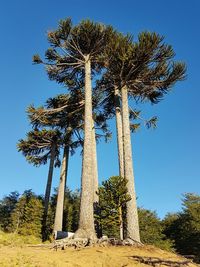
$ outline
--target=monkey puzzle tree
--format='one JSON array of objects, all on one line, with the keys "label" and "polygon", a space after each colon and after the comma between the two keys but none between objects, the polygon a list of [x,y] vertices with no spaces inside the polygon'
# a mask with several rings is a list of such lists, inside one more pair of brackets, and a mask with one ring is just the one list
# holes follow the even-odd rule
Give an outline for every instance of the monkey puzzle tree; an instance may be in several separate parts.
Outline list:
[{"label": "monkey puzzle tree", "polygon": [[144,32],[139,35],[137,43],[133,43],[132,37],[128,34],[125,38],[120,34],[115,36],[107,51],[108,55],[107,68],[108,70],[103,77],[107,84],[109,84],[113,87],[118,89],[121,97],[122,117],[123,149],[124,174],[126,179],[128,180],[127,187],[132,200],[127,203],[127,236],[140,243],[139,227],[138,220],[134,180],[130,131],[128,96],[132,97],[138,100],[148,100],[156,104],[169,90],[175,83],[175,82],[184,78],[185,70],[185,64],[178,62],[173,62],[174,53],[172,47],[163,43],[163,37],[162,37],[155,33]]},{"label": "monkey puzzle tree", "polygon": [[[96,90],[100,92],[101,95],[102,94],[101,98],[104,99],[101,101],[102,111],[106,120],[108,120],[114,117],[115,117],[116,125],[117,138],[118,154],[119,176],[124,177],[124,162],[123,135],[122,126],[121,95],[118,87],[113,85],[115,84],[107,77],[106,73],[103,78],[97,82]],[[146,119],[140,116],[141,111],[134,109],[132,109],[129,105],[129,110],[130,128],[131,132],[134,132],[140,128],[142,122],[147,128],[151,128],[151,127],[155,128],[156,126],[157,118],[156,116],[149,118],[151,119]]]},{"label": "monkey puzzle tree", "polygon": [[43,239],[45,239],[45,234],[46,222],[48,213],[48,209],[50,196],[51,188],[53,173],[54,166],[60,166],[60,161],[59,157],[60,151],[59,151],[61,143],[61,133],[57,130],[45,130],[47,129],[39,130],[36,129],[27,133],[27,139],[20,139],[17,145],[18,149],[26,158],[28,162],[36,166],[48,163],[47,162],[49,158],[50,162],[48,176],[46,187],[44,202],[43,226]]},{"label": "monkey puzzle tree", "polygon": [[[110,38],[113,31],[111,27],[107,27],[103,25],[86,20],[73,27],[70,19],[61,20],[57,30],[48,33],[48,37],[52,48],[48,49],[46,53],[47,65],[47,71],[50,78],[59,82],[64,82],[69,85],[73,83],[73,79],[84,78],[84,99],[85,103],[84,118],[84,137],[83,160],[82,167],[81,190],[81,196],[80,215],[79,228],[75,235],[78,237],[87,237],[92,239],[96,238],[94,227],[93,206],[93,188],[94,186],[92,174],[93,174],[92,170],[93,150],[91,149],[92,145],[92,79],[97,72],[99,73],[103,65],[103,53],[109,38]],[[39,56],[37,54],[33,59],[35,63],[43,63]]]},{"label": "monkey puzzle tree", "polygon": [[[63,157],[61,166],[60,179],[58,190],[57,198],[56,211],[54,225],[54,231],[62,231],[63,219],[63,213],[64,199],[67,177],[69,154],[69,152],[74,153],[74,151],[82,142],[79,132],[82,126],[82,113],[83,105],[79,112],[76,111],[81,105],[77,105],[78,99],[78,95],[74,98],[67,94],[63,94],[57,96],[53,98],[49,98],[46,102],[45,107],[36,108],[33,106],[29,106],[28,111],[29,117],[32,123],[36,127],[51,127],[59,129],[62,133],[62,145],[64,149],[63,152]],[[76,138],[73,137],[76,133]]]},{"label": "monkey puzzle tree", "polygon": [[[61,168],[60,181],[58,191],[56,211],[54,227],[54,231],[62,231],[63,215],[64,195],[66,183],[68,162],[69,154],[69,149],[73,155],[75,150],[78,146],[82,145],[83,141],[82,136],[84,115],[83,94],[82,90],[79,89],[75,91],[77,92],[71,91],[71,94],[65,94],[57,95],[56,97],[48,99],[44,107],[35,108],[34,106],[29,106],[28,111],[29,117],[32,123],[36,127],[49,127],[58,128],[63,134],[63,144],[64,148],[63,157]],[[108,135],[107,126],[104,119],[101,115],[96,112],[93,116],[94,116],[95,124],[92,130],[93,130],[93,138],[96,139],[95,135],[95,125],[99,129],[103,130],[104,133]],[[97,169],[94,173],[94,183],[96,182],[94,190],[94,202],[98,201],[96,196],[99,196],[95,193],[98,189]],[[93,102],[95,108],[99,100],[95,96]],[[95,155],[93,166],[97,168]],[[96,138],[100,138],[99,133]],[[96,140],[95,141],[95,147],[96,145]]]},{"label": "monkey puzzle tree", "polygon": [[[102,181],[102,185],[99,189],[99,199],[100,197],[99,206],[100,211],[99,214],[98,219],[101,225],[102,229],[103,232],[109,236],[113,232],[112,234],[119,236],[122,241],[123,239],[123,225],[122,208],[127,202],[131,200],[131,198],[127,191],[128,191],[126,186],[127,182],[128,181],[124,178],[119,176],[112,176],[107,180],[103,182]],[[112,228],[112,229],[110,232],[110,228]],[[116,230],[117,227],[117,232]]]}]

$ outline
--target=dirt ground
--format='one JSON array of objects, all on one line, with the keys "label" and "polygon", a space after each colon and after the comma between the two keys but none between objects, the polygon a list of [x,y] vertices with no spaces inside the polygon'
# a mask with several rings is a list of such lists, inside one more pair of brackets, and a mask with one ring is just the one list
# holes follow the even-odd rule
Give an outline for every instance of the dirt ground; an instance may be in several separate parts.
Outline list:
[{"label": "dirt ground", "polygon": [[[5,246],[0,248],[0,267],[11,267],[15,266],[24,267],[114,267],[149,266],[144,264],[139,263],[132,258],[133,255],[142,256],[158,257],[173,260],[182,261],[185,259],[174,254],[155,248],[151,246],[147,246],[138,248],[130,247],[96,247],[84,248],[79,250],[77,249],[69,248],[62,250],[55,251],[48,248],[28,247],[13,247]],[[194,264],[189,264],[189,267],[194,267]]]}]

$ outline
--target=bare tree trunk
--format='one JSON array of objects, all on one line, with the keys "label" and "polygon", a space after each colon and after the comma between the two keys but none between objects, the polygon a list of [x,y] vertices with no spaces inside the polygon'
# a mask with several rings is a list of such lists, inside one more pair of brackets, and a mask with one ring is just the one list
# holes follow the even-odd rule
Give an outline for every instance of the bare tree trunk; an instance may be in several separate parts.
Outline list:
[{"label": "bare tree trunk", "polygon": [[127,202],[127,237],[129,237],[134,240],[138,242],[140,242],[139,226],[138,219],[135,188],[134,181],[133,165],[132,156],[131,138],[130,131],[129,113],[128,102],[128,93],[127,88],[125,85],[122,89],[122,111],[123,133],[124,154],[125,176],[125,177],[128,181],[127,185],[128,193],[131,197],[131,200]]},{"label": "bare tree trunk", "polygon": [[84,138],[83,159],[82,169],[81,186],[81,193],[80,212],[79,227],[75,234],[75,237],[85,238],[89,238],[93,240],[96,239],[94,224],[93,206],[94,194],[94,188],[93,175],[92,166],[93,160],[92,155],[93,157],[92,150],[92,95],[91,72],[91,63],[88,55],[85,58],[85,103],[84,126],[84,134],[85,134]]},{"label": "bare tree trunk", "polygon": [[[92,141],[93,165],[92,167],[93,171],[94,193],[93,204],[94,210],[94,214],[98,214],[99,210],[98,203],[99,203],[98,186],[98,172],[97,157],[96,140],[95,128],[94,119],[92,121]],[[101,231],[100,226],[98,220],[94,220],[95,230],[96,232],[98,237],[102,236],[101,235]]]},{"label": "bare tree trunk", "polygon": [[123,207],[119,206],[119,220],[120,234],[120,240],[123,240],[123,223],[122,212],[122,208]]},{"label": "bare tree trunk", "polygon": [[46,238],[46,225],[47,221],[48,209],[50,197],[52,181],[54,165],[55,155],[56,149],[56,145],[54,142],[52,145],[51,151],[51,155],[49,169],[47,182],[45,194],[44,205],[43,223],[42,226],[42,235],[44,241]]},{"label": "bare tree trunk", "polygon": [[67,144],[64,148],[63,157],[61,168],[60,181],[58,191],[57,202],[56,207],[56,211],[54,225],[54,232],[57,231],[62,231],[63,223],[63,209],[64,205],[65,189],[66,184],[68,167],[69,151],[69,147]]},{"label": "bare tree trunk", "polygon": [[93,172],[94,189],[94,203],[98,203],[99,199],[99,197],[97,193],[98,193],[98,172],[97,157],[96,142],[95,127],[94,122],[94,118],[92,121],[92,148],[93,152],[92,150],[93,156],[92,154],[93,162],[93,168],[92,166]]},{"label": "bare tree trunk", "polygon": [[121,107],[120,101],[119,90],[116,86],[114,90],[115,98],[115,103],[116,121],[117,138],[118,152],[119,170],[119,175],[122,177],[124,177],[124,160],[123,143],[123,135],[122,124]]}]

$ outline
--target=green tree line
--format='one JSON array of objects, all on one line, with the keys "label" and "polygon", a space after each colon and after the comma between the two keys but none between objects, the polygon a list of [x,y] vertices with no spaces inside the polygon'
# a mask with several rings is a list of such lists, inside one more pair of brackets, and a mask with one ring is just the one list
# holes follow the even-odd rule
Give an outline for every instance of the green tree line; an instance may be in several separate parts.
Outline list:
[{"label": "green tree line", "polygon": [[[183,195],[182,204],[182,211],[175,213],[168,213],[162,221],[155,212],[144,208],[138,208],[138,212],[141,238],[142,243],[154,245],[163,249],[174,250],[183,255],[193,255],[196,262],[200,262],[200,212],[200,196],[196,194],[188,193]],[[26,190],[21,196],[18,192],[12,192],[0,201],[0,229],[5,232],[13,232],[24,236],[31,235],[42,238],[42,221],[44,209],[44,196],[37,195],[30,190]],[[121,213],[121,207],[126,206],[126,202],[130,201],[130,197],[127,192],[126,185],[127,181],[120,177],[114,176],[103,182],[99,189],[99,201],[98,205],[95,209],[95,225],[100,232],[100,236],[105,235],[111,238],[115,238],[119,239],[121,236],[121,230],[126,231],[126,227],[123,228],[122,223],[126,225],[126,208]],[[80,190],[72,191],[66,188],[65,193],[63,221],[63,231],[75,232],[78,228],[80,201]],[[57,189],[51,197],[49,204],[49,211],[47,219],[48,238],[50,238],[54,228],[54,219],[56,211]]]}]

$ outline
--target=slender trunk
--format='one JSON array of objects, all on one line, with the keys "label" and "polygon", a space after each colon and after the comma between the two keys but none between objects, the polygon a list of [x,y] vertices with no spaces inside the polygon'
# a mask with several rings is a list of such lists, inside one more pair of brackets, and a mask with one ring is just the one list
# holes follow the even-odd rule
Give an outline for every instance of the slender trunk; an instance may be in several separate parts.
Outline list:
[{"label": "slender trunk", "polygon": [[115,98],[115,103],[116,121],[117,138],[118,152],[119,170],[119,175],[122,177],[124,177],[124,160],[123,143],[123,135],[122,124],[121,107],[120,101],[119,90],[116,86],[114,90]]},{"label": "slender trunk", "polygon": [[133,170],[132,151],[131,143],[130,126],[129,118],[128,97],[128,93],[127,88],[125,85],[122,89],[122,111],[123,133],[124,154],[125,176],[125,177],[128,181],[127,185],[128,193],[131,197],[131,200],[127,202],[127,237],[129,237],[134,240],[138,242],[140,242],[139,228],[138,217],[136,199],[135,187],[134,182],[134,174]]},{"label": "slender trunk", "polygon": [[54,142],[52,145],[51,151],[51,155],[49,169],[47,182],[45,194],[44,205],[43,223],[42,228],[42,232],[43,240],[45,240],[46,236],[46,225],[47,221],[48,209],[50,197],[52,181],[54,165],[55,155],[56,149],[56,145]]},{"label": "slender trunk", "polygon": [[64,205],[65,189],[66,184],[68,167],[69,151],[69,147],[67,144],[64,148],[63,157],[61,168],[60,181],[58,191],[57,202],[56,207],[56,211],[54,225],[54,232],[57,231],[62,231],[63,223],[63,209]]},{"label": "slender trunk", "polygon": [[94,192],[94,184],[93,179],[92,162],[93,164],[92,155],[92,99],[92,95],[91,72],[91,63],[88,55],[85,59],[85,102],[84,125],[84,137],[83,160],[82,168],[81,187],[81,197],[80,210],[79,227],[76,233],[75,232],[75,237],[85,238],[96,239],[96,236],[94,226],[93,206]]},{"label": "slender trunk", "polygon": [[120,234],[120,240],[123,240],[123,223],[122,212],[122,208],[120,205],[118,210],[119,212],[119,220]]},{"label": "slender trunk", "polygon": [[94,189],[94,198],[93,202],[97,204],[99,200],[98,193],[97,195],[98,191],[98,171],[97,158],[96,141],[95,128],[94,124],[94,120],[92,120],[92,151],[93,165],[92,170],[93,168],[93,173]]},{"label": "slender trunk", "polygon": [[[97,157],[96,140],[95,127],[94,122],[94,118],[92,121],[92,150],[93,156],[92,154],[93,160],[93,167],[92,165],[93,173],[94,193],[93,200],[94,214],[98,214],[99,213],[99,209],[98,202],[99,204],[98,186],[98,172]],[[101,237],[101,231],[100,226],[98,222],[98,220],[94,220],[95,230],[97,234],[98,238]]]}]

